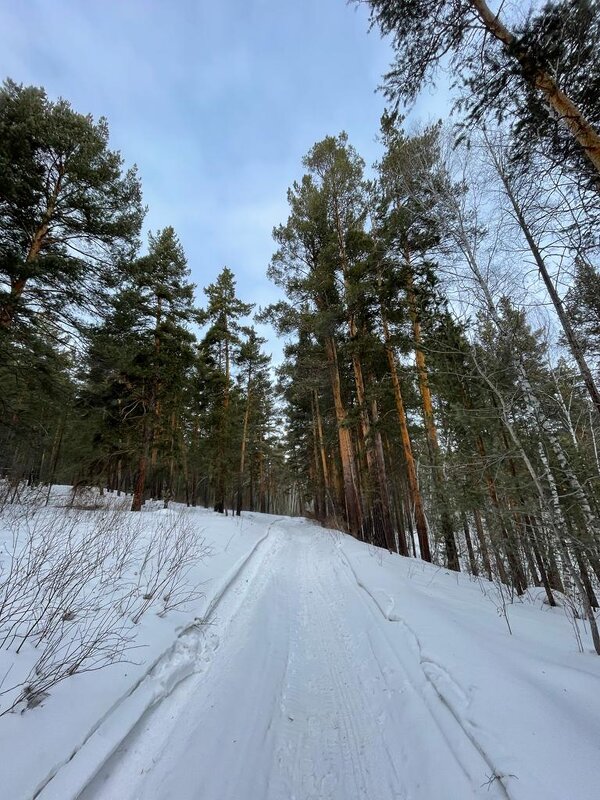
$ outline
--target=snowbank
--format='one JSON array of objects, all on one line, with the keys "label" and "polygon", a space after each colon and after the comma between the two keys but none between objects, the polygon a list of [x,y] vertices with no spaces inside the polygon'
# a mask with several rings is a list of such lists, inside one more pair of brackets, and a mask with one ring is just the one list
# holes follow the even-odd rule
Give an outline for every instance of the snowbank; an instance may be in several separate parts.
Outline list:
[{"label": "snowbank", "polygon": [[599,795],[600,761],[600,663],[586,635],[587,653],[579,654],[572,626],[563,609],[541,608],[535,597],[506,605],[512,636],[503,617],[503,601],[495,585],[366,546],[344,535],[338,538],[340,550],[364,593],[389,623],[388,637],[411,676],[424,694],[440,698],[490,765],[490,778],[501,777],[513,800],[540,798],[563,800],[595,800]]}]

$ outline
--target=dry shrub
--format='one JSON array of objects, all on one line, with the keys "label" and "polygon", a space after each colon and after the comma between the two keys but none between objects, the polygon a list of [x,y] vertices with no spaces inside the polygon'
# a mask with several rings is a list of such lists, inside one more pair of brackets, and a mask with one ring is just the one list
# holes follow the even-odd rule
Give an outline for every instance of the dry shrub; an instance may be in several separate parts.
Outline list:
[{"label": "dry shrub", "polygon": [[[1,516],[7,536],[0,552],[0,649],[12,651],[15,664],[27,653],[34,656],[34,663],[26,677],[7,688],[0,685],[0,715],[21,707],[30,708],[39,704],[55,684],[75,674],[92,671],[125,660],[136,644],[137,624],[151,608],[161,615],[198,599],[202,594],[188,582],[191,569],[207,552],[200,537],[184,515],[172,512],[157,521],[157,515],[143,516],[128,513],[113,504],[89,510],[73,507],[46,510],[36,502],[10,506]],[[143,526],[149,524],[152,536],[145,533]]]}]

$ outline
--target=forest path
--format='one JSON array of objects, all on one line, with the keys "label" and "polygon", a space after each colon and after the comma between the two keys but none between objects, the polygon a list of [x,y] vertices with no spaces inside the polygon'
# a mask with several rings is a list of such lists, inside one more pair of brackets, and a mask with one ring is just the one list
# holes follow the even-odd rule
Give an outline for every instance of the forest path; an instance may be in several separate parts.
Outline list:
[{"label": "forest path", "polygon": [[413,674],[422,667],[408,632],[384,618],[371,598],[359,587],[333,536],[303,521],[287,519],[272,525],[268,550],[258,571],[221,604],[214,624],[207,627],[202,658],[207,661],[205,669],[182,683],[173,693],[146,714],[80,796],[81,800],[354,800],[438,800],[509,797],[498,779],[491,780],[493,771],[474,742],[438,695],[425,696]]}]

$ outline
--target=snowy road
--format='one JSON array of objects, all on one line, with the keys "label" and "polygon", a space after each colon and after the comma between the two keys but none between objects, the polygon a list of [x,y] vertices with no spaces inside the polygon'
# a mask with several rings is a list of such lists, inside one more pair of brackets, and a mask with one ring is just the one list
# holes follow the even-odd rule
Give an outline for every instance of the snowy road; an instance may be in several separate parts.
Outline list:
[{"label": "snowy road", "polygon": [[221,601],[214,622],[205,630],[202,654],[206,666],[145,715],[80,796],[82,800],[253,800],[439,800],[508,797],[481,751],[438,695],[422,691],[422,668],[409,632],[385,619],[369,595],[361,589],[332,536],[299,520],[285,520],[273,526],[260,558],[241,576]]}]

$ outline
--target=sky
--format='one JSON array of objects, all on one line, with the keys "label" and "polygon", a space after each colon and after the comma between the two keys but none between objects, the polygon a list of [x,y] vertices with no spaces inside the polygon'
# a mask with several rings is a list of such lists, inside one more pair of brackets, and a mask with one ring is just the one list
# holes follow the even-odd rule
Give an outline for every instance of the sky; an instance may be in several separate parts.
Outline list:
[{"label": "sky", "polygon": [[[278,296],[265,274],[274,247],[270,231],[287,218],[286,188],[302,175],[301,158],[316,141],[343,130],[369,165],[380,155],[376,135],[386,100],[376,90],[392,57],[390,44],[369,28],[366,8],[337,0],[85,0],[0,0],[0,73],[20,83],[43,86],[51,98],[65,97],[77,111],[108,118],[112,147],[121,151],[126,165],[137,164],[148,212],[144,229],[154,231],[172,224],[182,242],[201,302],[203,289],[226,265],[236,274],[239,297],[263,306]],[[438,94],[427,92],[411,114],[427,120],[444,114]],[[270,338],[268,348],[279,361],[282,344]]]}]

